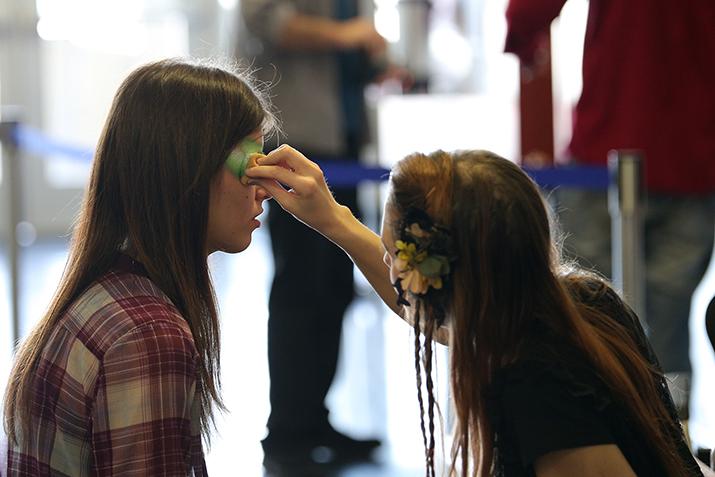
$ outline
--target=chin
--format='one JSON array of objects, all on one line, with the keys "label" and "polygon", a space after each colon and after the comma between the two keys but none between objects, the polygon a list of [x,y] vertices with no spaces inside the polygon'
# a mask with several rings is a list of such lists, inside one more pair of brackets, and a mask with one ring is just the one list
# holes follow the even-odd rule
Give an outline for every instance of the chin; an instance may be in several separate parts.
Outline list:
[{"label": "chin", "polygon": [[224,243],[214,249],[214,251],[218,251],[231,254],[239,253],[247,249],[251,242],[250,236],[248,239],[240,242],[228,243]]},{"label": "chin", "polygon": [[248,242],[241,244],[236,244],[230,247],[226,250],[225,249],[226,253],[232,253],[230,254],[238,253],[242,252],[247,249],[250,244],[250,239]]}]

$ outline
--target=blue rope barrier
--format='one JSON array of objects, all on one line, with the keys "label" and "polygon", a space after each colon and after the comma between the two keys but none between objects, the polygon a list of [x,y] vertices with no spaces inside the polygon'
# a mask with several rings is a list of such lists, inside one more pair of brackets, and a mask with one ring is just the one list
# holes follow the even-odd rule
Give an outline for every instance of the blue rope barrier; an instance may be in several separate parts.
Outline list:
[{"label": "blue rope barrier", "polygon": [[[523,169],[541,188],[570,187],[593,189],[607,189],[609,184],[609,174],[606,167],[588,166],[562,166],[546,168],[534,168],[524,167]],[[90,162],[95,152],[88,149],[71,145],[49,138],[33,128],[18,124],[12,132],[12,139],[19,149],[36,155],[59,155],[85,162]],[[380,182],[388,179],[390,170],[379,166],[366,166],[354,161],[317,161],[328,181],[334,187],[343,187],[354,186],[363,181]]]},{"label": "blue rope barrier", "polygon": [[90,162],[94,156],[94,152],[88,149],[67,144],[47,137],[39,131],[29,127],[18,124],[12,132],[12,138],[18,148],[29,153],[40,155],[59,155],[85,162]]},{"label": "blue rope barrier", "polygon": [[329,184],[333,187],[343,187],[354,186],[358,183],[364,181],[377,182],[386,181],[389,177],[390,169],[377,166],[368,166],[362,165],[356,162],[340,161],[319,161],[318,164],[321,168]]},{"label": "blue rope barrier", "polygon": [[589,189],[599,189],[606,190],[609,186],[609,173],[607,167],[591,166],[558,166],[560,167],[540,168],[532,168],[524,167],[523,169],[541,188],[571,187]]}]

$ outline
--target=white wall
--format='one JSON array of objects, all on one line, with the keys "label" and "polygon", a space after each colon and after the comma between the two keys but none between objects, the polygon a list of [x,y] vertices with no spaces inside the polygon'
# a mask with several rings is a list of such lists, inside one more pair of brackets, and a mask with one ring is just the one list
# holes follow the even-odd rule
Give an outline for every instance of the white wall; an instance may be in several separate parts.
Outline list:
[{"label": "white wall", "polygon": [[[214,0],[138,0],[93,2],[89,0],[0,0],[0,102],[19,106],[22,121],[59,141],[92,150],[97,140],[116,88],[129,71],[139,64],[159,57],[192,55],[201,56],[216,56],[228,50],[221,44],[221,36],[226,34],[228,13]],[[65,235],[69,230],[79,205],[88,174],[88,165],[65,157],[34,157],[24,153],[20,162],[22,195],[21,218],[32,224],[40,237]],[[0,204],[0,219],[7,237],[8,228],[7,199]],[[8,188],[0,181],[1,194]]]}]

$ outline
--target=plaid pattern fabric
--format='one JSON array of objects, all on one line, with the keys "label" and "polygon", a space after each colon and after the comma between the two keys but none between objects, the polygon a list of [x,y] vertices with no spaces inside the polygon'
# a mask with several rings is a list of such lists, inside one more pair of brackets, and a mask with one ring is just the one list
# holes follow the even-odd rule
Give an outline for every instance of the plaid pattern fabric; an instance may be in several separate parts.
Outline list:
[{"label": "plaid pattern fabric", "polygon": [[200,398],[197,392],[199,357],[188,325],[171,302],[147,277],[142,267],[128,257],[122,255],[114,269],[88,288],[69,308],[52,334],[42,355],[33,385],[31,435],[22,436],[20,446],[10,447],[8,455],[8,476],[186,476],[203,477],[206,473],[199,424]]}]

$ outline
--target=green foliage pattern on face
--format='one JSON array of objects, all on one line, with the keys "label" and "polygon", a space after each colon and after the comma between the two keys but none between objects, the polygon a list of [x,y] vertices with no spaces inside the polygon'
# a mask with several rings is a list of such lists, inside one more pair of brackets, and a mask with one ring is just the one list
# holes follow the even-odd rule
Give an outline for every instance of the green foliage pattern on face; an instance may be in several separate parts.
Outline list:
[{"label": "green foliage pattern on face", "polygon": [[263,148],[262,144],[248,137],[236,146],[229,155],[225,163],[226,166],[239,180],[245,173],[248,161],[250,155],[256,153],[262,153]]}]

